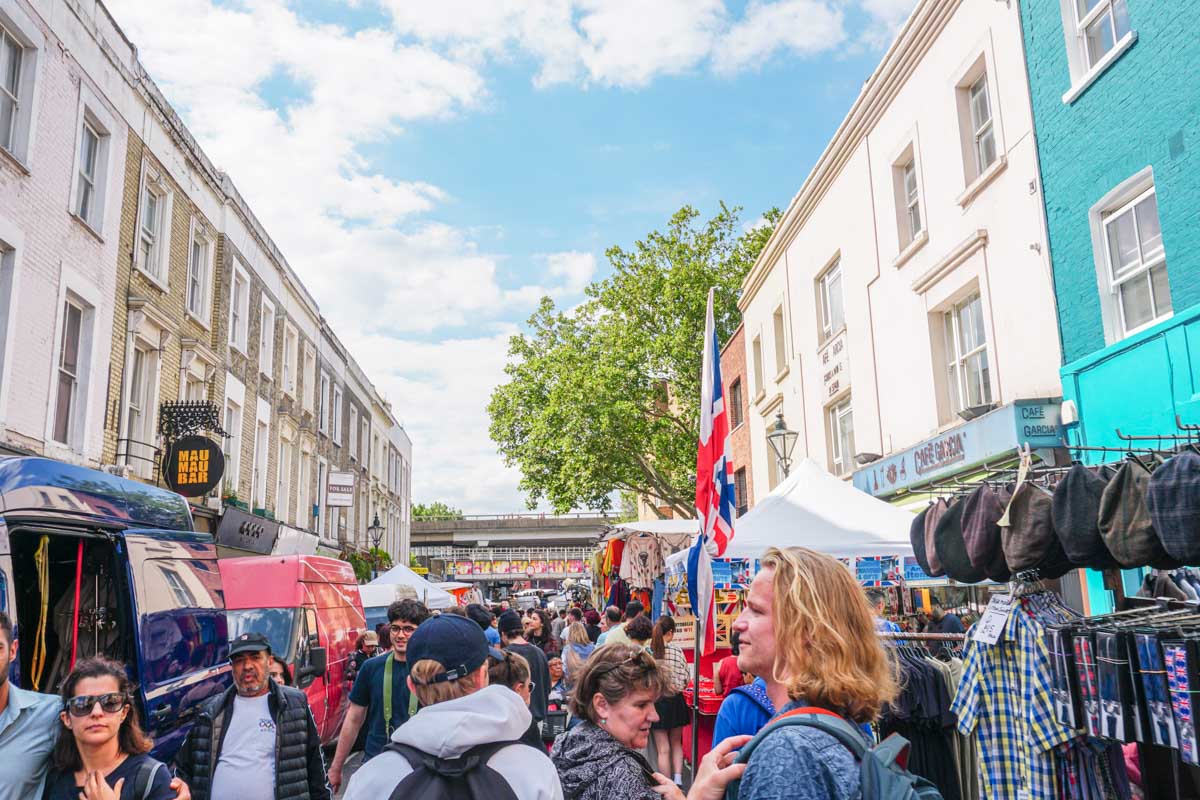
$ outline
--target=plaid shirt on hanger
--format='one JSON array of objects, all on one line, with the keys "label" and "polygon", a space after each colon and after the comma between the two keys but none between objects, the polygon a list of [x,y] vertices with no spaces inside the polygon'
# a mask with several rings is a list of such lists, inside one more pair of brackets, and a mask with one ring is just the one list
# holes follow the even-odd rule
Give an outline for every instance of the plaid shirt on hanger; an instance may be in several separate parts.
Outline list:
[{"label": "plaid shirt on hanger", "polygon": [[1051,681],[1050,655],[1044,639],[1044,628],[1017,602],[1010,611],[1004,631],[997,645],[988,645],[969,639],[964,657],[964,673],[951,709],[958,719],[958,731],[966,736],[975,731],[980,753],[980,768],[984,794],[986,800],[1057,800],[1054,749],[1072,739],[1071,731],[1055,720]]}]

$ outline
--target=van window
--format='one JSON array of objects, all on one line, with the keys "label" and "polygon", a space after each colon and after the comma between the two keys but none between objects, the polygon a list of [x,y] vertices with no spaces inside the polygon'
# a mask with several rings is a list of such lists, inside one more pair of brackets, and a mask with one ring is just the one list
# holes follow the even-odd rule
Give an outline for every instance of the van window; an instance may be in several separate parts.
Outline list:
[{"label": "van window", "polygon": [[272,653],[287,660],[292,652],[296,617],[296,609],[274,608],[270,609],[251,609],[228,611],[229,635],[231,640],[243,633],[256,632],[266,636],[270,644]]},{"label": "van window", "polygon": [[152,686],[177,680],[188,673],[220,664],[228,659],[228,636],[221,582],[213,545],[173,540],[147,535],[126,535],[134,581],[142,656],[145,669],[142,680],[145,685]]}]

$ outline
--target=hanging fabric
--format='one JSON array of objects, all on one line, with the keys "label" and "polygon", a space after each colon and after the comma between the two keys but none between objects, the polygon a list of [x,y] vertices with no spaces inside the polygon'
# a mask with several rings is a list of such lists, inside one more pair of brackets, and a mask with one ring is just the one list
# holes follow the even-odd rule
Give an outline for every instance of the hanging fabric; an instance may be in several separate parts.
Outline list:
[{"label": "hanging fabric", "polygon": [[49,536],[44,534],[40,538],[34,557],[38,578],[39,597],[40,601],[38,624],[35,634],[34,649],[31,665],[31,684],[35,692],[40,690],[41,679],[46,665],[46,641],[49,600],[49,554],[48,550]]}]

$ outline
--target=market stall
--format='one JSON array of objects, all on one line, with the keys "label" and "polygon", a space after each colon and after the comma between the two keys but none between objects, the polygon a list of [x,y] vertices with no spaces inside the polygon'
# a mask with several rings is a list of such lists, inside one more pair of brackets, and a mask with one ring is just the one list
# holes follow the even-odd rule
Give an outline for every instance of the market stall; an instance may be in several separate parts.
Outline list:
[{"label": "market stall", "polygon": [[610,526],[599,541],[592,559],[592,578],[593,602],[599,608],[614,606],[623,610],[630,600],[638,599],[649,612],[653,621],[662,613],[665,588],[665,560],[688,546],[697,529],[697,520],[662,519],[622,523]]},{"label": "market stall", "polygon": [[403,564],[398,564],[368,583],[367,586],[396,585],[411,587],[416,592],[416,598],[426,605],[429,609],[438,610],[448,608],[457,604],[456,598],[450,593],[438,587]]}]

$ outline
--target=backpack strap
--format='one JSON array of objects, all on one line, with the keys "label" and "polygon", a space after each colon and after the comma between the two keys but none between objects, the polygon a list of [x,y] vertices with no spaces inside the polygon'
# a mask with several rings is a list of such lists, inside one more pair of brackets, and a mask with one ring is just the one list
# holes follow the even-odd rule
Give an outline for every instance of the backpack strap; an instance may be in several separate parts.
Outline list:
[{"label": "backpack strap", "polygon": [[[410,775],[401,779],[389,797],[389,800],[407,800],[408,794],[405,785],[411,775],[423,770],[449,779],[464,778],[471,781],[471,774],[486,767],[489,760],[499,751],[512,745],[526,745],[522,742],[516,740],[481,744],[469,749],[457,758],[449,759],[440,758],[411,746],[390,741],[384,750],[398,753],[406,759],[413,771]],[[494,784],[489,785],[492,791],[504,796],[505,790],[515,799],[512,789],[499,773],[492,771],[503,784],[502,788]]]},{"label": "backpack strap", "polygon": [[160,768],[164,768],[164,764],[154,760],[148,760],[139,767],[135,775],[133,786],[133,795],[136,800],[148,800],[152,791],[155,778]]}]

